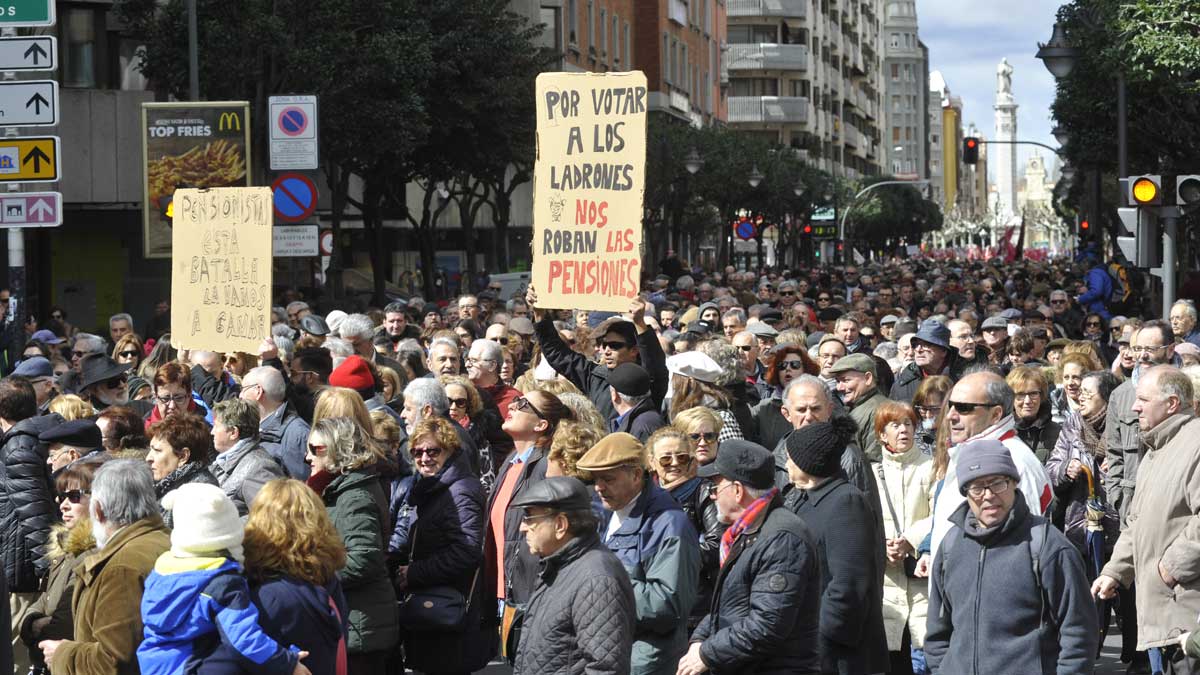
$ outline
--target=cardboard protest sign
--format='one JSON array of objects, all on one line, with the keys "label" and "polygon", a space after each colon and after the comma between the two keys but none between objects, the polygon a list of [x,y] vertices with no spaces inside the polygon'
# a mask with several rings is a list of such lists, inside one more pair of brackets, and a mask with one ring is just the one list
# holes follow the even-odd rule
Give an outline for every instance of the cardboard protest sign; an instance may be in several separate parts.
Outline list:
[{"label": "cardboard protest sign", "polygon": [[272,273],[272,190],[268,187],[183,189],[175,191],[172,236],[171,334],[173,347],[186,349],[225,352],[239,351],[255,354],[261,341],[270,333]]},{"label": "cardboard protest sign", "polygon": [[534,184],[532,284],[537,291],[539,307],[625,312],[640,288],[647,107],[647,79],[641,71],[604,74],[582,73],[542,73],[536,79],[537,113],[537,153]]}]

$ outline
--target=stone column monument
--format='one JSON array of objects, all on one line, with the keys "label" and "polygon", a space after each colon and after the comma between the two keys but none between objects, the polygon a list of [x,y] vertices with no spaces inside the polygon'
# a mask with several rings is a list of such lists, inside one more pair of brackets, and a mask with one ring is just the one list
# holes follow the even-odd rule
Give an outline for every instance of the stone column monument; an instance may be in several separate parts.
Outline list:
[{"label": "stone column monument", "polygon": [[[993,162],[996,167],[996,183],[998,190],[998,221],[995,227],[1003,227],[1017,212],[1017,169],[1016,146],[1008,143],[998,143],[988,149],[989,164]],[[997,87],[994,106],[995,114],[995,133],[994,138],[998,141],[1015,141],[1017,137],[1017,107],[1012,94],[1012,77],[1013,69],[1005,57],[997,67]]]}]

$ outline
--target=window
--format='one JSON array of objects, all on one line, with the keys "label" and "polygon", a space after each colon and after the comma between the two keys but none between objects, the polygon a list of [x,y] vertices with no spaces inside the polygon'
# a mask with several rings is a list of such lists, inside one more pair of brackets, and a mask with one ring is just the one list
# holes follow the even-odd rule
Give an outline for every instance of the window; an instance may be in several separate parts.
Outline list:
[{"label": "window", "polygon": [[670,46],[670,41],[669,34],[664,33],[663,38],[663,47],[662,51],[663,59],[662,67],[663,73],[663,79],[666,84],[670,84],[672,80],[671,72],[672,54]]},{"label": "window", "polygon": [[599,14],[599,51],[602,56],[607,53],[607,14],[606,9],[600,7]]},{"label": "window", "polygon": [[577,0],[568,0],[567,5],[567,33],[568,43],[572,45],[578,45],[577,31],[578,23]]},{"label": "window", "polygon": [[686,43],[680,45],[681,49],[680,56],[680,63],[681,75],[680,80],[684,83],[682,87],[684,91],[689,91],[689,74],[688,51],[688,47]]},{"label": "window", "polygon": [[900,76],[899,64],[893,63],[891,66],[891,77],[893,81],[898,81]]},{"label": "window", "polygon": [[899,127],[892,127],[892,138],[893,142],[899,142],[901,139],[901,131]]},{"label": "window", "polygon": [[778,80],[774,78],[737,78],[730,80],[730,95],[735,96],[778,96]]},{"label": "window", "polygon": [[712,110],[711,101],[712,86],[711,79],[711,73],[707,70],[704,71],[703,90],[703,108],[705,113],[711,114]]},{"label": "window", "polygon": [[892,98],[892,103],[893,111],[899,111],[901,108],[901,97],[895,94]]},{"label": "window", "polygon": [[68,8],[63,11],[61,21],[63,40],[66,44],[62,83],[66,87],[96,88],[96,75],[97,69],[95,60],[96,52],[96,12],[89,8]]},{"label": "window", "polygon": [[778,34],[777,29],[770,25],[737,25],[728,27],[728,43],[734,44],[776,43]]},{"label": "window", "polygon": [[543,29],[541,37],[541,42],[543,46],[553,50],[556,53],[562,53],[561,37],[560,14],[561,9],[557,7],[541,7],[539,16]]},{"label": "window", "polygon": [[913,141],[913,127],[905,127],[905,141]]},{"label": "window", "polygon": [[811,91],[811,84],[809,80],[791,80],[791,96],[808,98]]},{"label": "window", "polygon": [[611,42],[611,63],[614,64],[620,62],[619,39],[619,17],[614,13],[611,20],[611,30],[609,38]]},{"label": "window", "polygon": [[931,144],[935,144],[939,143],[939,135],[935,133],[931,135]]},{"label": "window", "polygon": [[587,6],[587,34],[589,46],[589,53],[595,54],[596,49],[596,38],[594,20],[594,11],[593,2],[589,0]]},{"label": "window", "polygon": [[631,57],[630,24],[626,21],[623,28],[624,61],[626,70],[633,70],[633,63]]},{"label": "window", "polygon": [[893,48],[900,48],[900,37],[898,33],[890,33],[890,46]]},{"label": "window", "polygon": [[705,34],[707,35],[711,33],[712,20],[713,0],[703,0],[704,4],[704,20],[703,29]]},{"label": "window", "polygon": [[679,81],[679,71],[678,48],[678,42],[672,39],[671,46],[670,71],[672,80],[677,86],[681,84]]}]

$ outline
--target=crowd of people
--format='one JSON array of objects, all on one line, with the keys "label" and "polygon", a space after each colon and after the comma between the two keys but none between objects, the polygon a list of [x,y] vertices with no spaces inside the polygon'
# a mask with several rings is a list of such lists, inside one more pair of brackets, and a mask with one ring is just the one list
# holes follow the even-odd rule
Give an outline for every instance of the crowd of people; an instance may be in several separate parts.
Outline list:
[{"label": "crowd of people", "polygon": [[622,313],[546,308],[534,288],[505,299],[498,283],[441,304],[413,297],[361,312],[316,307],[289,293],[255,354],[184,350],[171,345],[168,306],[159,306],[140,334],[127,313],[110,318],[108,336],[78,331],[62,315],[30,333],[19,360],[0,382],[0,557],[15,673],[470,673],[504,658],[516,673],[821,673],[1091,673],[1109,626],[1119,631],[1129,672],[1200,673],[1200,420],[1200,332],[1195,305],[1180,300],[1165,320],[1119,315],[1094,291],[1099,265],[1061,260],[1010,263],[895,260],[859,266],[772,271],[659,274]]}]

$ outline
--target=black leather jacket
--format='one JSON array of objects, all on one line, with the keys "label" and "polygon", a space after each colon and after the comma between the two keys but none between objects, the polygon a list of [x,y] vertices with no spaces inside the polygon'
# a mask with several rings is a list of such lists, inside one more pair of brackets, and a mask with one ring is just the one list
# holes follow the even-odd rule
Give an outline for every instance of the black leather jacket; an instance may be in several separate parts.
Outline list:
[{"label": "black leather jacket", "polygon": [[700,543],[701,565],[699,591],[689,619],[689,629],[693,628],[709,611],[715,580],[720,568],[719,556],[721,538],[728,526],[720,521],[719,514],[715,501],[711,497],[713,486],[712,482],[706,479],[695,477],[668,491],[681,507],[701,537]]}]

